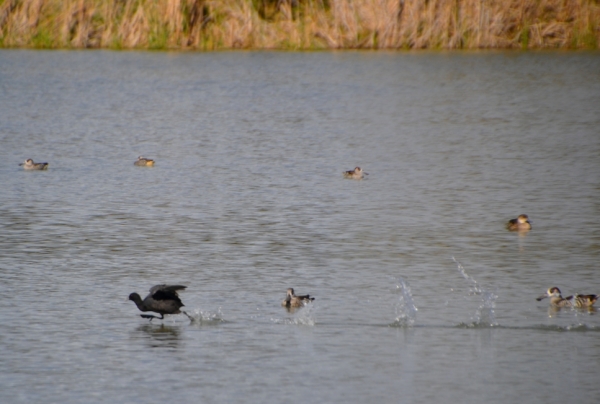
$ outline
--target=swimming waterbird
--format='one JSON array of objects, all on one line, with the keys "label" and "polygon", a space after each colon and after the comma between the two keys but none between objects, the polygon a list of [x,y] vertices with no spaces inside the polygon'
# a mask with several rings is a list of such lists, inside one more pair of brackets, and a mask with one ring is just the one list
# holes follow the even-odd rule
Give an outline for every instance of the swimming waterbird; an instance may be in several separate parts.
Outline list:
[{"label": "swimming waterbird", "polygon": [[294,294],[294,289],[288,287],[286,297],[282,302],[282,306],[289,308],[303,307],[306,303],[316,300],[308,295],[300,295],[298,296]]},{"label": "swimming waterbird", "polygon": [[354,179],[360,179],[364,178],[364,175],[368,175],[368,173],[364,172],[361,168],[357,166],[352,170],[346,171],[343,173],[345,178]]},{"label": "swimming waterbird", "polygon": [[34,163],[32,159],[28,159],[23,163],[18,164],[23,167],[26,170],[47,170],[48,168],[48,164],[47,162],[41,163]]},{"label": "swimming waterbird", "polygon": [[142,166],[146,167],[146,166],[150,167],[154,166],[154,160],[146,158],[142,157],[144,156],[139,156],[137,161],[134,162],[134,165],[137,166]]},{"label": "swimming waterbird", "polygon": [[521,231],[530,230],[532,227],[527,215],[525,214],[521,214],[515,219],[510,219],[506,225],[507,229],[511,231]]},{"label": "swimming waterbird", "polygon": [[177,314],[184,313],[189,319],[193,321],[193,318],[184,311],[179,309],[184,306],[178,295],[177,291],[186,289],[187,286],[179,285],[170,285],[162,284],[153,286],[143,301],[136,292],[129,294],[129,300],[132,300],[136,305],[140,311],[145,312],[149,311],[158,313],[162,316],[160,317],[142,314],[140,317],[150,319],[150,321],[155,318],[163,319],[165,314]]},{"label": "swimming waterbird", "polygon": [[546,294],[540,296],[535,300],[540,301],[548,296],[550,299],[550,304],[555,307],[574,307],[578,308],[587,307],[592,307],[594,303],[598,300],[599,295],[584,295],[576,294],[573,296],[569,296],[565,298],[562,297],[560,289],[557,287],[552,287],[547,290]]}]

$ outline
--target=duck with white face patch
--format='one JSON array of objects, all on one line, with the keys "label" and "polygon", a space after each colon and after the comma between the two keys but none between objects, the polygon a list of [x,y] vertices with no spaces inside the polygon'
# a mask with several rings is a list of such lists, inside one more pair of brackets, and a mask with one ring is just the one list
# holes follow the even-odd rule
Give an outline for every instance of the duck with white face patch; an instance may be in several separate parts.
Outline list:
[{"label": "duck with white face patch", "polygon": [[522,214],[517,217],[517,218],[509,220],[507,224],[506,225],[507,229],[511,231],[526,231],[531,230],[532,226],[527,215],[526,214]]},{"label": "duck with white face patch", "polygon": [[560,289],[557,287],[552,287],[547,290],[546,294],[540,296],[535,300],[540,301],[545,298],[550,297],[550,305],[554,307],[573,307],[577,308],[592,307],[595,302],[597,301],[599,296],[594,294],[588,295],[584,295],[576,294],[573,296],[562,297]]},{"label": "duck with white face patch", "polygon": [[358,180],[364,178],[364,175],[368,175],[368,173],[364,172],[361,168],[357,166],[352,170],[346,171],[343,173],[345,178]]},{"label": "duck with white face patch", "polygon": [[28,159],[23,163],[21,163],[18,165],[23,166],[24,170],[47,170],[49,165],[47,162],[41,163],[35,163],[32,159]]},{"label": "duck with white face patch", "polygon": [[154,161],[153,159],[145,158],[143,156],[139,156],[137,161],[134,162],[135,167],[136,166],[147,167],[153,167],[155,162]]}]

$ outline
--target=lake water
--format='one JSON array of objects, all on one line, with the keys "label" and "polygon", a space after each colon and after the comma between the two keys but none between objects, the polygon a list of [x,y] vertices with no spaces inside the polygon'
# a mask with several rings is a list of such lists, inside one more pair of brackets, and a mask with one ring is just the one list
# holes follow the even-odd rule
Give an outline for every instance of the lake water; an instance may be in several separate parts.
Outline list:
[{"label": "lake water", "polygon": [[[554,285],[566,294],[600,292],[600,52],[332,52],[310,53],[261,52],[185,53],[2,50],[0,54],[0,402],[5,403],[271,403],[289,401],[324,403],[556,403],[597,400],[600,395],[600,317],[595,310],[549,310],[548,300],[534,300]],[[188,285],[181,297],[194,322],[180,314],[149,322],[126,297],[135,290],[144,297],[151,286],[161,283]],[[314,304],[289,314],[280,304],[288,287],[315,296]],[[504,223],[522,213],[528,214],[534,228],[525,235],[506,231]],[[24,172],[18,164],[28,158],[51,163],[47,172]],[[370,174],[362,181],[344,179],[341,173],[359,165]],[[153,169],[133,166],[139,154],[157,160]]]}]

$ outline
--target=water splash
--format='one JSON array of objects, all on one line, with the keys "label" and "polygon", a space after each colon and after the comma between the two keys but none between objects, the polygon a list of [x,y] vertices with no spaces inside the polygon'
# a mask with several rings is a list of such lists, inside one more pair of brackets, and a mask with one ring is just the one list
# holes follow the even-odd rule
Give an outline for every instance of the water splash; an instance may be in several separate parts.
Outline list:
[{"label": "water splash", "polygon": [[314,314],[316,305],[313,303],[305,303],[305,307],[299,310],[295,316],[295,324],[303,325],[314,326],[316,322],[315,321]]},{"label": "water splash", "polygon": [[314,316],[315,309],[316,305],[313,303],[309,303],[304,305],[304,307],[294,309],[288,312],[294,316],[282,319],[278,318],[271,318],[271,322],[278,324],[296,325],[315,326],[316,322]]},{"label": "water splash", "polygon": [[219,324],[225,322],[225,320],[221,311],[221,307],[219,307],[216,312],[198,310],[194,310],[192,313],[188,313],[193,319],[193,324],[206,325],[214,325]]},{"label": "water splash", "polygon": [[401,278],[396,278],[397,283],[395,288],[401,292],[398,300],[395,305],[395,309],[396,317],[393,326],[404,327],[409,327],[413,326],[416,320],[416,316],[418,309],[415,305],[412,296],[411,289],[408,283]]},{"label": "water splash", "polygon": [[462,264],[452,257],[453,261],[457,264],[457,268],[465,280],[467,280],[469,287],[469,296],[480,296],[482,301],[472,318],[474,328],[477,327],[497,326],[498,324],[495,319],[495,302],[498,296],[492,292],[487,290],[480,286],[476,280],[471,276],[467,274]]}]

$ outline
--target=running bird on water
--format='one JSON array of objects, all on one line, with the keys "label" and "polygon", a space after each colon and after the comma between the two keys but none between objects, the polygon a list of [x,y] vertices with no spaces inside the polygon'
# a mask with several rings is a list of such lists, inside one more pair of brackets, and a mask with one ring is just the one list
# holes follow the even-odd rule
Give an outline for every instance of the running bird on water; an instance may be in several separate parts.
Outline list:
[{"label": "running bird on water", "polygon": [[48,168],[48,164],[47,162],[41,163],[35,163],[32,159],[28,159],[23,163],[18,164],[23,167],[26,170],[47,170]]},{"label": "running bird on water", "polygon": [[129,300],[132,300],[136,305],[140,311],[145,312],[149,311],[158,313],[162,316],[160,317],[142,314],[141,317],[149,319],[151,322],[153,318],[163,319],[165,314],[177,314],[184,313],[189,319],[193,321],[193,318],[184,311],[179,309],[184,306],[177,293],[178,290],[184,290],[188,286],[178,285],[170,285],[162,284],[151,287],[148,297],[147,295],[143,301],[136,292],[129,294]]},{"label": "running bird on water", "polygon": [[146,158],[142,157],[144,156],[139,156],[137,161],[134,162],[134,165],[137,166],[142,166],[146,167],[146,166],[150,167],[154,166],[154,160]]},{"label": "running bird on water", "polygon": [[282,306],[289,308],[292,307],[294,308],[299,307],[303,307],[306,303],[316,300],[308,295],[300,295],[298,296],[294,294],[294,288],[288,288],[286,298],[282,302]]},{"label": "running bird on water", "polygon": [[509,220],[507,224],[506,225],[507,229],[511,231],[521,231],[530,230],[532,227],[527,215],[526,214],[522,214],[517,217],[517,218]]},{"label": "running bird on water", "polygon": [[560,289],[557,287],[552,287],[547,290],[546,294],[540,296],[535,300],[540,301],[548,296],[550,299],[550,304],[555,307],[576,307],[574,308],[592,307],[594,303],[598,300],[599,296],[597,295],[584,295],[576,294],[573,296],[569,296],[565,298],[562,297]]},{"label": "running bird on water", "polygon": [[364,172],[361,168],[357,166],[352,170],[346,171],[343,173],[345,178],[354,179],[360,179],[364,178],[364,175],[368,175],[368,173]]}]

